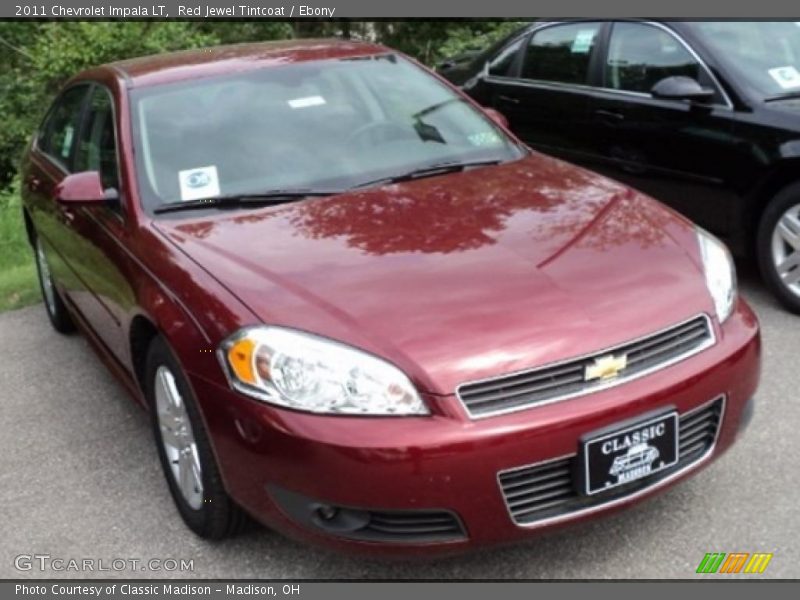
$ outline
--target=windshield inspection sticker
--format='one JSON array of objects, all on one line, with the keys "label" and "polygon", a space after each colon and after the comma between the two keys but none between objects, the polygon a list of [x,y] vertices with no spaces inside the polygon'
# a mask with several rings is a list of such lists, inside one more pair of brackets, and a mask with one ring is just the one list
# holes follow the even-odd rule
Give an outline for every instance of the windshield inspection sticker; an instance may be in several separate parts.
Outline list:
[{"label": "windshield inspection sticker", "polygon": [[777,83],[784,89],[791,89],[800,88],[800,72],[793,66],[787,66],[770,69],[768,72]]},{"label": "windshield inspection sticker", "polygon": [[181,200],[187,201],[218,196],[220,193],[219,181],[216,166],[207,166],[187,170],[183,170],[178,173],[180,188]]},{"label": "windshield inspection sticker", "polygon": [[316,95],[317,96],[311,96],[293,99],[288,101],[289,106],[293,109],[306,108],[306,107],[317,106],[327,104],[324,98],[320,96]]},{"label": "windshield inspection sticker", "polygon": [[595,35],[595,29],[589,30],[582,30],[578,32],[571,47],[571,52],[574,54],[585,54],[589,52],[591,48]]}]

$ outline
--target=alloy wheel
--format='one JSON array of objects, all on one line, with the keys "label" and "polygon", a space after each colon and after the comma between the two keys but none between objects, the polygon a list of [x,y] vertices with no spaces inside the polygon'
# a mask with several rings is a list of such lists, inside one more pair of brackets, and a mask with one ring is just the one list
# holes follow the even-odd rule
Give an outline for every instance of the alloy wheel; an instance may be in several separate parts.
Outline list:
[{"label": "alloy wheel", "polygon": [[772,258],[775,269],[784,287],[800,299],[800,203],[787,210],[777,221],[772,237]]},{"label": "alloy wheel", "polygon": [[171,469],[171,473],[185,501],[192,509],[197,510],[203,507],[203,493],[202,470],[196,442],[185,403],[176,383],[175,377],[168,367],[162,365],[156,370],[155,396],[157,415],[162,444]]}]

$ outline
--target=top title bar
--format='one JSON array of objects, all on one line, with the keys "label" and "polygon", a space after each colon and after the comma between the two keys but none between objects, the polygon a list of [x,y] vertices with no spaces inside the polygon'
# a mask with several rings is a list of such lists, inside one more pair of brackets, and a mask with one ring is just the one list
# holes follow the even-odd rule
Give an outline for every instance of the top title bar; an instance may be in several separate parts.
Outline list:
[{"label": "top title bar", "polygon": [[693,0],[650,1],[642,0],[605,0],[601,3],[589,0],[494,0],[490,2],[475,0],[432,2],[428,0],[405,0],[401,2],[380,2],[373,0],[308,0],[298,3],[284,3],[280,0],[158,0],[149,5],[135,0],[12,0],[0,6],[0,18],[39,19],[134,19],[145,18],[168,19],[284,19],[435,18],[532,18],[604,17],[705,18],[793,19],[800,17],[799,5],[793,0],[760,0],[756,5],[719,0],[700,2]]}]

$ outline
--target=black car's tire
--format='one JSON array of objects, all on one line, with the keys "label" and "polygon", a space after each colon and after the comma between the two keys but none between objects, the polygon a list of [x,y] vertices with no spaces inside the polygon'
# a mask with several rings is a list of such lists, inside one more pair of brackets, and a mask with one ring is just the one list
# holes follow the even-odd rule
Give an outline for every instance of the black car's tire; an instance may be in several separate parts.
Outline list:
[{"label": "black car's tire", "polygon": [[[770,201],[761,219],[757,235],[757,252],[759,265],[762,276],[770,290],[790,311],[800,314],[800,281],[794,284],[794,277],[800,277],[800,183],[795,183],[785,188]],[[779,264],[790,265],[787,273],[787,268],[779,269]],[[788,226],[790,230],[780,229]],[[793,247],[790,238],[797,247]],[[787,284],[786,276],[791,283]]]},{"label": "black car's tire", "polygon": [[37,235],[33,241],[33,250],[39,284],[46,312],[53,327],[56,331],[66,334],[75,331],[75,326],[64,303],[55,287],[41,240]]},{"label": "black car's tire", "polygon": [[[196,401],[180,366],[163,338],[157,336],[148,347],[145,370],[146,395],[151,409],[151,420],[158,453],[171,494],[178,510],[186,525],[198,536],[208,539],[221,539],[239,532],[250,522],[244,512],[234,503],[225,490]],[[188,472],[186,479],[181,477]]]}]

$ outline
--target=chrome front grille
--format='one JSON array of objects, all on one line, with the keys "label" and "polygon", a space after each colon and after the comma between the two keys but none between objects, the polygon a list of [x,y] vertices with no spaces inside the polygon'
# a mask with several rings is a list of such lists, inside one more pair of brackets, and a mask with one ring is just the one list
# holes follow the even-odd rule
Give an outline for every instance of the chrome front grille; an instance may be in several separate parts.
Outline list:
[{"label": "chrome front grille", "polygon": [[715,443],[724,412],[725,398],[721,397],[697,409],[680,415],[679,424],[679,460],[673,467],[598,495],[586,496],[579,494],[577,481],[578,463],[577,454],[529,466],[508,470],[498,474],[498,481],[512,520],[519,525],[531,525],[592,509],[639,492],[688,468],[709,454]]},{"label": "chrome front grille", "polygon": [[[714,334],[710,320],[705,314],[644,338],[582,357],[539,368],[460,385],[455,392],[472,418],[481,418],[515,411],[581,395],[620,384],[668,366],[695,354],[714,344]],[[587,367],[591,367],[597,360],[610,356],[627,358],[627,364],[614,378],[586,381]]]}]

